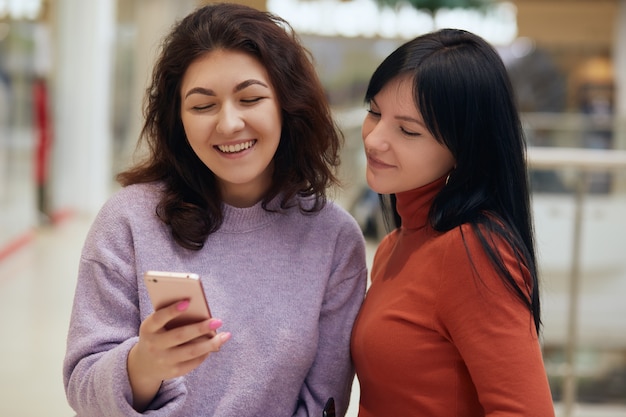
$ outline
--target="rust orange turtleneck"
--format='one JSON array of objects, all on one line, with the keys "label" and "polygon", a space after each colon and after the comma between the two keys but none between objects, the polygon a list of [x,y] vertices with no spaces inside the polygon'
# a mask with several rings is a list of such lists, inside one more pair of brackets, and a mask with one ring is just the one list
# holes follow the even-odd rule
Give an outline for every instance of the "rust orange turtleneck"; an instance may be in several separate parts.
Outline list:
[{"label": "rust orange turtleneck", "polygon": [[[428,212],[435,196],[446,183],[443,178],[428,185],[397,195],[397,209],[402,218],[403,226],[389,234],[380,244],[374,259],[371,274],[372,283],[353,329],[351,348],[361,391],[359,417],[476,417],[481,416],[516,417],[549,417],[555,415],[540,348],[531,313],[505,286],[480,246],[476,236],[467,224],[444,233],[435,232],[428,222]],[[520,270],[509,246],[500,239],[495,239],[506,265],[522,288],[526,287],[525,280],[531,280],[526,270]],[[472,257],[470,261],[462,235]]]}]

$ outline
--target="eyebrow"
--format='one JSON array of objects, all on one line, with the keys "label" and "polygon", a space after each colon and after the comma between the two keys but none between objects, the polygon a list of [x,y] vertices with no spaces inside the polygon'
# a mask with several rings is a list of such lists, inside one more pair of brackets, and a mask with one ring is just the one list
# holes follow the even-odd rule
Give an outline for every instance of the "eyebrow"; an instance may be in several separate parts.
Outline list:
[{"label": "eyebrow", "polygon": [[[250,79],[242,82],[236,85],[233,90],[234,92],[238,92],[252,85],[259,85],[266,88],[269,88],[269,86],[263,82],[259,80],[254,79]],[[214,96],[217,94],[211,89],[200,87],[194,87],[188,91],[185,95],[185,99],[186,98],[193,94],[200,94],[210,96]]]},{"label": "eyebrow", "polygon": [[396,120],[411,122],[424,126],[424,124],[421,120],[408,116],[404,116],[400,115],[395,117]]},{"label": "eyebrow", "polygon": [[[403,115],[399,115],[394,117],[396,120],[410,122],[418,124],[421,126],[425,127],[425,123],[421,120],[413,117]],[[378,104],[374,98],[373,97],[370,101],[373,102],[378,108]]]}]

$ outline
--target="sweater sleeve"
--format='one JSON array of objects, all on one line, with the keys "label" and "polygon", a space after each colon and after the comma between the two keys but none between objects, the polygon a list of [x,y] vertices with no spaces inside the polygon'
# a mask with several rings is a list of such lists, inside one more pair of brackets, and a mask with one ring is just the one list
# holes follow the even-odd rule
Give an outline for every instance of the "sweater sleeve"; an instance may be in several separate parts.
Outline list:
[{"label": "sweater sleeve", "polygon": [[367,277],[364,240],[360,230],[355,222],[350,222],[339,235],[335,243],[333,268],[328,283],[320,314],[318,348],[316,356],[300,392],[300,403],[293,416],[318,416],[329,397],[334,397],[337,416],[344,416],[349,404],[351,389],[355,374],[350,354],[350,340],[353,323],[365,296]]},{"label": "sweater sleeve", "polygon": [[[441,264],[440,289],[437,305],[437,312],[442,332],[456,347],[471,377],[486,417],[553,416],[554,410],[540,347],[531,312],[505,285],[483,250],[477,237],[470,227],[463,226],[463,237],[458,229],[447,233],[442,250]],[[521,288],[527,287],[525,280],[529,279],[527,270],[519,266],[510,246],[500,239],[496,239],[496,244],[507,268]]]},{"label": "sweater sleeve", "polygon": [[[132,407],[132,393],[127,373],[127,355],[132,346],[137,342],[140,316],[131,227],[114,203],[110,201],[98,215],[87,237],[81,258],[67,341],[67,347],[63,368],[64,382],[69,403],[79,416],[89,416],[104,415],[112,417],[140,416]],[[187,392],[181,380],[175,379],[164,383],[146,414],[153,416],[172,416]]]}]

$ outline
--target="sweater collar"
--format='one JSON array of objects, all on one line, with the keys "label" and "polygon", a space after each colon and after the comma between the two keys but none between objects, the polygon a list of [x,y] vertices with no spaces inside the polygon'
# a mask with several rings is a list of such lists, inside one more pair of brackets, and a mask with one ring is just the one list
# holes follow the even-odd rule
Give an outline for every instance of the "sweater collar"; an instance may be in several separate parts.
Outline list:
[{"label": "sweater collar", "polygon": [[[219,231],[228,233],[245,233],[262,228],[280,218],[280,213],[284,213],[285,210],[280,208],[280,204],[283,197],[281,193],[266,205],[270,211],[263,209],[261,200],[252,206],[241,208],[232,206],[224,203],[222,205],[223,215],[224,215],[222,224]],[[297,200],[289,202],[297,205]]]},{"label": "sweater collar", "polygon": [[402,220],[402,227],[408,229],[418,229],[424,227],[428,222],[428,217],[431,205],[435,197],[446,183],[447,176],[444,176],[428,184],[414,189],[396,194],[396,208]]}]

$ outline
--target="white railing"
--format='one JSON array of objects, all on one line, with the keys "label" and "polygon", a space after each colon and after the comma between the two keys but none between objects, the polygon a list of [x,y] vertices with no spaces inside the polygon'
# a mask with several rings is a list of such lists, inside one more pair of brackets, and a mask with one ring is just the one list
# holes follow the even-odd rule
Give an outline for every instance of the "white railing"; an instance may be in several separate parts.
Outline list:
[{"label": "white railing", "polygon": [[535,147],[529,147],[527,157],[530,169],[549,170],[574,169],[577,173],[577,182],[574,196],[575,204],[572,246],[571,250],[570,281],[565,352],[565,371],[563,389],[563,416],[568,417],[572,415],[576,400],[577,380],[575,366],[575,355],[578,345],[578,313],[581,273],[581,234],[583,219],[583,205],[588,186],[590,173],[599,172],[626,171],[626,151],[622,150],[567,148]]}]

